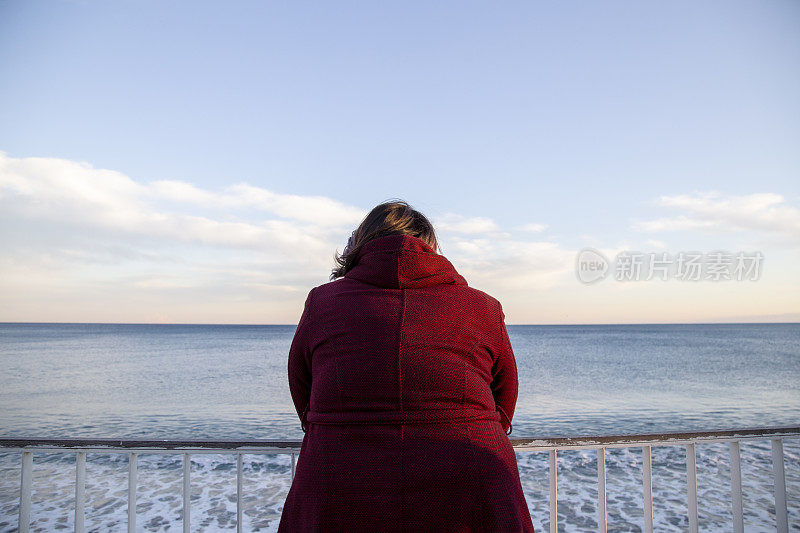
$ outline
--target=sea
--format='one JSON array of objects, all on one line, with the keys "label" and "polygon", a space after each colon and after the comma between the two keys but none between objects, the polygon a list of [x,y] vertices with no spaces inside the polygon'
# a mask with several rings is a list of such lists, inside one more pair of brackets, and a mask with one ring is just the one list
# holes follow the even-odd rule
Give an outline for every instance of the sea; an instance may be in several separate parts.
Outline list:
[{"label": "sea", "polygon": [[[287,385],[287,356],[295,325],[184,325],[0,323],[0,437],[50,437],[189,439],[303,439]],[[696,324],[688,325],[508,325],[519,374],[519,393],[511,438],[633,434],[800,425],[800,324]],[[141,453],[138,464],[137,531],[178,531],[182,529],[182,456]],[[192,455],[191,531],[223,531],[236,529],[236,463],[233,455]],[[35,453],[30,531],[73,530],[75,454]],[[289,455],[244,455],[243,531],[275,531],[291,480]],[[127,454],[88,453],[86,463],[86,531],[123,531],[127,523]],[[558,451],[558,530],[565,531],[597,531],[597,456],[594,450]],[[615,448],[606,450],[608,531],[643,531],[642,448]],[[654,519],[655,531],[686,531],[688,527],[684,446],[657,446],[652,449]],[[697,481],[700,531],[732,531],[728,445],[697,444]],[[771,441],[758,439],[741,443],[745,531],[775,531]],[[528,506],[537,532],[550,531],[548,452],[517,452],[517,461]],[[16,531],[19,504],[20,452],[0,452],[0,532]],[[800,438],[784,440],[790,531],[800,531]]]}]

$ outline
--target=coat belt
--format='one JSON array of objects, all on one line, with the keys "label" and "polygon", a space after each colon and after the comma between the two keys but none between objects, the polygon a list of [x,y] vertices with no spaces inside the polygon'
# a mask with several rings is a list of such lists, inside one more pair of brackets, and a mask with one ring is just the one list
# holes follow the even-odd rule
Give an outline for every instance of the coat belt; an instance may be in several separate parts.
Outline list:
[{"label": "coat belt", "polygon": [[445,421],[501,420],[501,414],[496,410],[477,409],[469,408],[455,408],[453,409],[407,410],[377,411],[339,412],[319,412],[309,410],[306,414],[306,422],[320,424],[386,424],[437,423]]}]

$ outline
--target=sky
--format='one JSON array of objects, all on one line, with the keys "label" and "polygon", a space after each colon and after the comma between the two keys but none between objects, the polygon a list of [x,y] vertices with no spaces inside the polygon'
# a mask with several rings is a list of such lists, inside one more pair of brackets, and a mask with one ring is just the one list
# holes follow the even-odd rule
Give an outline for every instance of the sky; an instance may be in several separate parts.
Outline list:
[{"label": "sky", "polygon": [[[508,324],[751,322],[800,322],[800,3],[793,0],[636,2],[266,2],[42,1],[0,0],[0,321],[55,322],[296,323],[309,289],[328,282],[334,255],[370,208],[387,199],[402,198],[430,217],[438,231],[442,252],[470,284],[501,300]],[[618,254],[632,252],[677,258],[681,252],[762,254],[756,279],[615,279]],[[588,246],[609,260],[607,277],[584,284],[577,272],[579,252]]]}]

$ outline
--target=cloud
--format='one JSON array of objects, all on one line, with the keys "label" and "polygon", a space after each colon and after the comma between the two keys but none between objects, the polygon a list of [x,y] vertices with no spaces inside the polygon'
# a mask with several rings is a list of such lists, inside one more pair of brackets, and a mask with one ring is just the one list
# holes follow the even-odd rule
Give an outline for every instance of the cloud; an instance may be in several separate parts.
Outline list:
[{"label": "cloud", "polygon": [[[443,252],[467,279],[469,284],[490,292],[497,291],[499,295],[506,291],[522,292],[543,290],[564,283],[573,274],[575,251],[566,249],[553,242],[532,241],[513,237],[510,233],[503,231],[495,221],[487,217],[467,217],[453,213],[447,213],[433,220],[441,241],[446,243]],[[524,233],[538,233],[544,230],[548,225],[530,223],[515,228]]]},{"label": "cloud", "polygon": [[709,233],[758,232],[780,241],[797,243],[800,239],[800,209],[787,204],[783,196],[771,193],[761,193],[738,196],[723,196],[714,192],[706,192],[689,195],[661,196],[656,203],[660,206],[681,212],[675,216],[635,222],[633,228],[640,231],[651,232],[695,231]]},{"label": "cloud", "polygon": [[[366,214],[362,209],[323,197],[280,194],[242,183],[217,192],[179,181],[142,182],[112,170],[96,168],[87,163],[55,158],[13,158],[0,151],[0,289],[7,319],[50,320],[105,320],[142,321],[155,310],[183,309],[166,314],[190,320],[202,313],[216,317],[201,320],[226,321],[236,313],[237,302],[252,301],[264,306],[260,313],[272,309],[273,315],[253,315],[250,321],[291,321],[308,287],[326,281],[338,241]],[[119,315],[98,315],[97,309],[118,309]]]},{"label": "cloud", "polygon": [[149,192],[153,197],[178,202],[191,204],[203,207],[224,208],[228,208],[233,206],[231,201],[222,195],[212,193],[185,182],[169,180],[152,182],[149,188]]},{"label": "cloud", "polygon": [[222,209],[235,209],[250,208],[270,213],[283,218],[322,225],[340,226],[357,224],[366,215],[365,211],[322,196],[305,196],[274,193],[266,189],[241,183],[230,186],[219,193],[215,193],[201,189],[189,183],[178,181],[157,181],[150,185],[149,192],[155,198],[207,208]]},{"label": "cloud", "polygon": [[575,251],[566,249],[554,242],[535,242],[506,238],[455,238],[449,240],[450,244],[445,253],[471,285],[491,292],[496,290],[500,292],[510,291],[519,292],[535,291],[550,288],[563,283],[573,275]]},{"label": "cloud", "polygon": [[438,231],[465,234],[481,234],[498,232],[499,228],[497,224],[489,218],[483,217],[466,217],[452,213],[448,213],[431,221]]},{"label": "cloud", "polygon": [[[0,320],[56,321],[296,323],[309,287],[327,282],[334,254],[367,211],[328,197],[283,194],[242,182],[214,190],[185,181],[141,181],[112,170],[96,168],[87,163],[55,158],[13,158],[0,151]],[[450,213],[430,217],[437,229],[443,252],[472,287],[483,290],[503,301],[511,321],[611,320],[606,304],[611,301],[631,312],[615,316],[620,320],[642,319],[636,315],[644,305],[653,320],[660,316],[647,299],[648,284],[607,284],[589,292],[574,279],[576,251],[539,236],[548,227],[542,223],[526,223],[508,232],[494,219]],[[658,206],[676,211],[672,217],[637,222],[637,229],[649,232],[689,230],[715,232],[747,231],[795,242],[800,234],[800,212],[775,193],[725,197],[712,192],[660,197]],[[785,283],[773,291],[789,303],[770,303],[767,313],[796,313]],[[610,258],[630,245],[622,234],[613,248],[599,240],[590,243]],[[707,298],[698,288],[692,299],[712,305],[718,295]],[[599,316],[588,310],[586,299],[594,295],[596,302]],[[653,249],[664,249],[664,243],[651,239],[644,242]]]},{"label": "cloud", "polygon": [[645,241],[645,245],[653,249],[659,250],[663,250],[667,249],[667,245],[663,242],[658,240],[651,239],[649,239]]},{"label": "cloud", "polygon": [[[13,158],[0,151],[0,287],[7,310],[18,306],[37,319],[50,319],[56,300],[69,320],[108,320],[139,321],[158,316],[176,320],[293,322],[309,287],[328,281],[334,252],[367,211],[326,197],[282,194],[242,182],[215,191],[181,180],[139,181],[119,172],[59,158]],[[574,253],[554,243],[513,238],[490,218],[447,213],[433,219],[446,255],[473,286],[497,294],[543,289],[560,283],[571,272]],[[78,316],[79,309],[96,311],[113,307],[117,314]],[[273,313],[247,319],[260,305],[271,308]],[[520,229],[526,233],[543,231],[544,224],[527,224]],[[138,304],[138,315],[126,314]]]},{"label": "cloud", "polygon": [[[227,248],[239,248],[293,256],[328,250],[332,236],[357,223],[365,211],[327,198],[277,194],[262,188],[239,184],[219,193],[202,189],[188,183],[173,181],[140,183],[116,171],[94,168],[90,164],[54,158],[11,158],[0,151],[0,205],[6,215],[39,222],[46,221],[58,226],[82,230],[89,233],[72,232],[73,235],[116,237],[135,237],[164,242],[177,242]],[[155,207],[159,203],[179,203],[201,208],[198,212],[189,213]],[[242,219],[234,210],[250,206],[259,211],[259,218]]]},{"label": "cloud", "polygon": [[532,223],[528,223],[517,228],[521,231],[529,232],[534,233],[540,233],[544,231],[548,227],[546,224]]}]

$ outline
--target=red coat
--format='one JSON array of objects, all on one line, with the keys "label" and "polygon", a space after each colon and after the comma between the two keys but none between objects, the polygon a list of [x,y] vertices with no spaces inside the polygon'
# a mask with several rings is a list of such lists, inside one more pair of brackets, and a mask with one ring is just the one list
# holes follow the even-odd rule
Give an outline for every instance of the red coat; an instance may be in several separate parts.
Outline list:
[{"label": "red coat", "polygon": [[534,532],[521,486],[515,454],[506,433],[510,428],[518,392],[516,365],[499,301],[469,286],[448,260],[416,237],[393,235],[373,239],[362,247],[359,262],[344,277],[311,289],[290,349],[288,364],[290,392],[305,432],[293,482],[284,505],[278,532],[311,531]]}]

